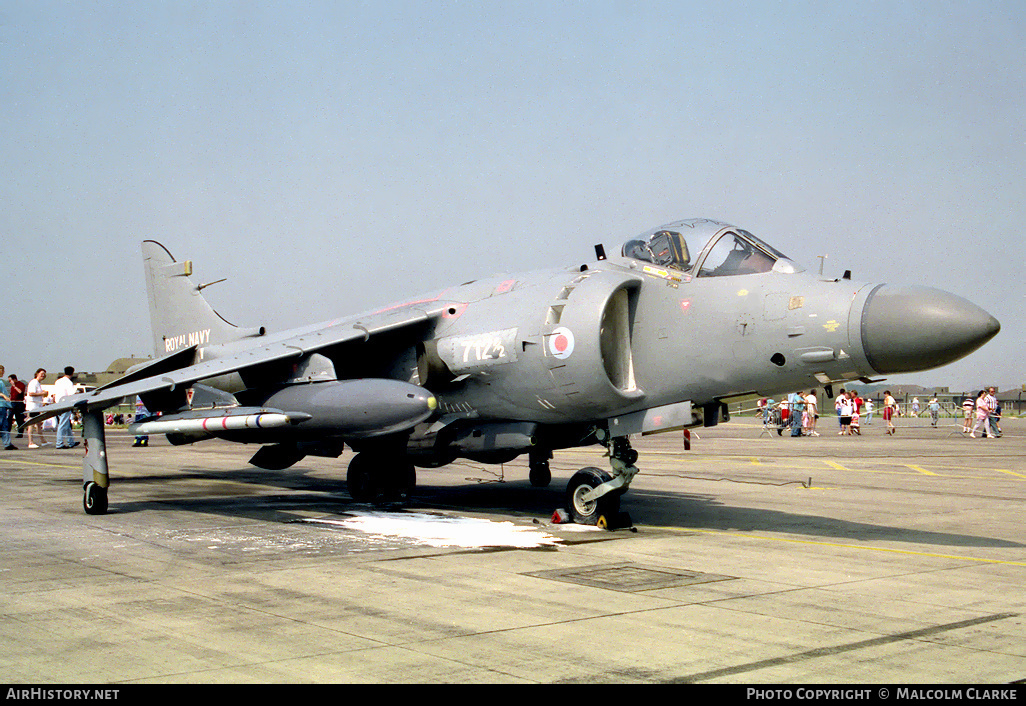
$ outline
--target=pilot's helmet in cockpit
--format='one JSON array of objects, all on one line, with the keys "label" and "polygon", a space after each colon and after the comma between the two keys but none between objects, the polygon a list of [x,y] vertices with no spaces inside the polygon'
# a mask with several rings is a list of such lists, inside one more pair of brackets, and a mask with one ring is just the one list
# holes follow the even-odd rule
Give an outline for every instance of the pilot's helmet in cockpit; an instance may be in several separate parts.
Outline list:
[{"label": "pilot's helmet in cockpit", "polygon": [[690,257],[686,242],[680,233],[666,230],[655,232],[649,241],[649,248],[655,263],[684,270],[690,267]]},{"label": "pilot's helmet in cockpit", "polygon": [[638,239],[634,239],[627,242],[623,248],[623,255],[635,259],[651,262],[652,260],[650,251],[648,249],[648,245],[646,241]]}]

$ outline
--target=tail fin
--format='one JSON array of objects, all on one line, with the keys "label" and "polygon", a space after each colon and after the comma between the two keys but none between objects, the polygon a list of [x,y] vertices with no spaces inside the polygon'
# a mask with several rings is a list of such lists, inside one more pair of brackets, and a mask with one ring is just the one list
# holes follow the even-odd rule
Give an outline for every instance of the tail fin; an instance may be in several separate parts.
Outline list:
[{"label": "tail fin", "polygon": [[158,358],[194,345],[214,345],[263,334],[263,328],[241,328],[230,323],[213,310],[200,293],[201,288],[190,279],[192,272],[192,261],[177,262],[167,249],[157,241],[147,240],[142,242],[142,250],[155,352]]}]

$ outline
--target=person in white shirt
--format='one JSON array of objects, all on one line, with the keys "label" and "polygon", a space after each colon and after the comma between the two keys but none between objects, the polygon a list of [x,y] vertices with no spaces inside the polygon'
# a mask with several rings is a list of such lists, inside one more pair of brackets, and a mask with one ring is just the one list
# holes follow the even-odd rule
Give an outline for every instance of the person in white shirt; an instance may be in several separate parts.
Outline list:
[{"label": "person in white shirt", "polygon": [[967,395],[964,400],[962,405],[964,418],[962,432],[965,433],[969,433],[972,422],[972,418],[975,407],[975,403],[972,397]]},{"label": "person in white shirt", "polygon": [[[28,385],[26,395],[26,411],[30,412],[43,406],[48,393],[42,386],[42,381],[46,376],[46,369],[39,368]],[[28,448],[32,449],[47,445],[48,444],[43,433],[42,428],[38,423],[26,427],[27,434]],[[39,444],[34,443],[33,436],[33,430],[35,427],[39,438]]]},{"label": "person in white shirt", "polygon": [[885,391],[883,416],[887,424],[887,435],[895,435],[896,429],[893,420],[894,415],[898,412],[898,406],[895,399],[889,390]]},{"label": "person in white shirt", "polygon": [[838,435],[851,435],[851,428],[852,402],[847,393],[839,396],[836,404],[839,415],[841,430]]},{"label": "person in white shirt", "polygon": [[987,399],[990,406],[990,411],[989,422],[992,436],[997,437],[1001,436],[1002,432],[999,426],[1000,416],[1000,406],[996,397],[996,388],[990,387],[988,391]]},{"label": "person in white shirt", "polygon": [[[60,449],[67,449],[77,446],[71,427],[72,412],[70,410],[59,415],[58,420],[55,448]],[[56,382],[54,388],[54,396],[56,402],[76,393],[76,387],[73,379],[74,367],[68,366],[64,368],[64,374]]]},{"label": "person in white shirt", "polygon": [[807,408],[807,412],[809,420],[809,435],[816,436],[821,435],[816,431],[818,416],[818,401],[815,392],[815,388],[809,392],[805,399]]}]

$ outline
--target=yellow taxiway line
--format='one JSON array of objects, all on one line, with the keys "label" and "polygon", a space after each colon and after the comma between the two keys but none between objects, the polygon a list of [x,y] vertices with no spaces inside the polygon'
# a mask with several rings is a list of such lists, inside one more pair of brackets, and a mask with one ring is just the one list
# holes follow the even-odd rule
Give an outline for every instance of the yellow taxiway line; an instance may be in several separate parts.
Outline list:
[{"label": "yellow taxiway line", "polygon": [[17,464],[40,466],[59,468],[71,468],[81,470],[81,464],[73,465],[68,465],[56,463],[46,463],[35,461],[31,461],[16,459],[0,458],[0,462],[5,462]]},{"label": "yellow taxiway line", "polygon": [[908,550],[893,549],[882,547],[855,545],[807,540],[801,540],[752,534],[699,529],[695,528],[678,528],[661,526],[652,528],[681,532],[696,533],[725,536],[735,538],[751,539],[837,548],[854,549],[897,554],[920,556],[935,558],[1026,567],[1026,562],[1021,562],[957,555],[949,555]]},{"label": "yellow taxiway line", "polygon": [[1026,475],[1025,475],[1007,470],[1003,469],[992,469],[998,472],[1026,479]]}]

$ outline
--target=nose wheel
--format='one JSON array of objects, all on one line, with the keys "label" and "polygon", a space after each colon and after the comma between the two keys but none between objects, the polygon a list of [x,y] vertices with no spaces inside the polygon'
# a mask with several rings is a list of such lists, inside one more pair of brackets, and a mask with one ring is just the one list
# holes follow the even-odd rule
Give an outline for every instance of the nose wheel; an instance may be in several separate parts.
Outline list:
[{"label": "nose wheel", "polygon": [[633,465],[639,456],[631,447],[627,437],[610,438],[603,432],[599,437],[609,450],[611,472],[592,467],[581,469],[571,478],[566,491],[566,503],[572,519],[579,524],[603,524],[608,527],[611,523],[622,524],[623,518],[620,514],[620,499],[639,470]]},{"label": "nose wheel", "polygon": [[567,506],[573,520],[579,524],[596,525],[601,517],[611,517],[619,514],[621,492],[614,491],[593,499],[593,491],[600,486],[613,480],[613,474],[594,467],[587,467],[574,474],[567,486],[566,495]]}]

